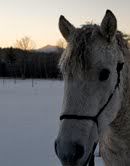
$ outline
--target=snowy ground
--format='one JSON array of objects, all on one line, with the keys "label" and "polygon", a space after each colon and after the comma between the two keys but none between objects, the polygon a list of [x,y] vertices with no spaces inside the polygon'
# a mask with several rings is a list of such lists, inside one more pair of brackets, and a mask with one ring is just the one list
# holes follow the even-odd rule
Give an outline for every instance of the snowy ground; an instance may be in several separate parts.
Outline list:
[{"label": "snowy ground", "polygon": [[[0,165],[3,166],[60,166],[60,163],[55,155],[53,146],[55,137],[56,138],[58,130],[59,119],[58,119],[61,106],[62,102],[63,88],[63,82],[59,81],[48,81],[34,80],[34,87],[32,87],[31,80],[17,80],[16,83],[12,80],[0,80]],[[96,166],[103,166],[102,162],[100,158],[96,158]]]}]

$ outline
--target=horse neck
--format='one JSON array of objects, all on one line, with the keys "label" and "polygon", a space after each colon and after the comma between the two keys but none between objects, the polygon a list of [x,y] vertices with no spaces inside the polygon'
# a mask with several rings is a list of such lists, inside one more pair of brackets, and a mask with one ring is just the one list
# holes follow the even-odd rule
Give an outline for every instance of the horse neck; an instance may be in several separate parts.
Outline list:
[{"label": "horse neck", "polygon": [[[109,160],[109,155],[114,157],[114,153],[112,153],[112,149],[114,151],[116,155],[118,155],[117,153],[124,155],[125,153],[126,152],[129,157],[130,155],[130,151],[129,153],[130,147],[130,140],[129,142],[130,134],[130,79],[128,78],[130,74],[130,70],[128,69],[128,65],[126,65],[126,69],[123,72],[123,79],[122,84],[123,88],[122,97],[121,108],[117,114],[117,116],[113,122],[110,125],[105,133],[104,133],[99,141],[100,143],[100,149],[102,154],[107,151],[106,155],[103,157]],[[111,159],[109,162],[111,163]],[[117,164],[120,165],[120,163]],[[127,156],[126,158],[128,158]]]},{"label": "horse neck", "polygon": [[111,131],[115,134],[116,132],[116,136],[121,138],[124,139],[130,138],[130,68],[130,64],[127,64],[124,66],[125,68],[122,74],[123,77],[122,82],[123,89],[122,93],[122,97],[121,108],[117,114],[117,116],[113,122],[112,122],[110,126],[111,126]]}]

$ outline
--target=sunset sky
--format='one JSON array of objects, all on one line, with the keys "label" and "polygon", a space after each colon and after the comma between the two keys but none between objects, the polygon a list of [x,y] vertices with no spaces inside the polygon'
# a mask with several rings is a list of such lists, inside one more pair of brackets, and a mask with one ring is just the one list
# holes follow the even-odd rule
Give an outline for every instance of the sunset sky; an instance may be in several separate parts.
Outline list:
[{"label": "sunset sky", "polygon": [[91,21],[101,24],[100,23],[105,13],[106,9],[111,9],[117,17],[118,23],[118,29],[126,33],[130,33],[130,0],[0,0],[0,47],[14,46],[16,39],[19,39],[25,36],[29,36],[33,40],[35,41],[37,48],[42,47],[48,44],[55,45],[60,38],[62,37],[58,29],[58,21],[60,14],[64,15],[70,22],[76,26],[80,26],[86,22]]}]

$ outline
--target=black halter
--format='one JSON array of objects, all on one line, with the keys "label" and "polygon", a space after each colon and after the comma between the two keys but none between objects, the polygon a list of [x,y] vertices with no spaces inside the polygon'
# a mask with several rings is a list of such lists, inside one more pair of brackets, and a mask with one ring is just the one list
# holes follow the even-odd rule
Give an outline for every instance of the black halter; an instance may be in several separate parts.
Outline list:
[{"label": "black halter", "polygon": [[117,66],[117,75],[118,73],[117,81],[115,85],[115,87],[113,91],[108,98],[107,102],[104,104],[97,114],[98,115],[92,116],[86,116],[71,114],[64,114],[60,116],[60,120],[66,119],[70,119],[83,120],[89,120],[94,121],[97,125],[98,127],[98,118],[108,104],[112,98],[116,90],[119,86],[120,80],[120,71],[122,70],[123,66],[124,63],[118,63]]},{"label": "black halter", "polygon": [[[124,63],[118,63],[117,66],[117,75],[118,73],[117,81],[116,83],[113,91],[108,98],[107,102],[104,104],[97,114],[98,115],[92,116],[84,116],[80,115],[68,114],[64,114],[60,116],[60,120],[66,119],[70,119],[83,120],[90,120],[96,123],[98,127],[98,118],[107,106],[111,100],[116,90],[119,86],[120,82],[120,71],[122,70],[123,66]],[[94,166],[94,150],[95,150],[97,143],[95,143],[93,153],[92,151],[91,156],[89,160],[86,164],[89,162],[89,164],[90,166]],[[93,164],[91,164],[92,162]]]}]

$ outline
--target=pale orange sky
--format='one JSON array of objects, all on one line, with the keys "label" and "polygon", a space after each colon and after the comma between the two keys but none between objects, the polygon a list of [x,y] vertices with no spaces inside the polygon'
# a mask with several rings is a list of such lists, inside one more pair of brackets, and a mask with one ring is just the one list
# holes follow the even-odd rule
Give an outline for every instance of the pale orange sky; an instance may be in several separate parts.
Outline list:
[{"label": "pale orange sky", "polygon": [[16,39],[19,39],[25,36],[29,36],[33,40],[35,41],[37,48],[42,47],[47,44],[55,45],[60,38],[62,37],[58,29],[58,19],[61,14],[65,16],[70,22],[76,26],[79,26],[83,24],[88,21],[92,21],[96,23],[100,23],[105,13],[106,9],[112,10],[116,16],[118,21],[118,29],[126,33],[130,33],[130,0],[74,0],[0,0],[0,47],[14,46]]}]

